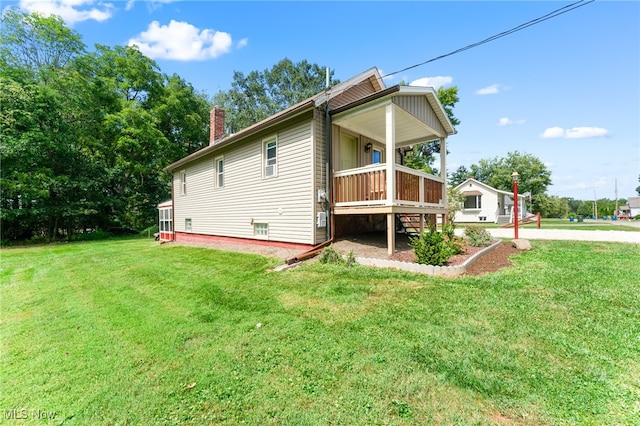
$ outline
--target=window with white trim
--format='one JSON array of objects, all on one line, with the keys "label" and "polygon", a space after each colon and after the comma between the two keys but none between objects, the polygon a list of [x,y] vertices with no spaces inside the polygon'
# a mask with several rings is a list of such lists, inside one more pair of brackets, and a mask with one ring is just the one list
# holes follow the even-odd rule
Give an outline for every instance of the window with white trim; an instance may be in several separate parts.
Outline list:
[{"label": "window with white trim", "polygon": [[267,140],[263,143],[263,153],[264,177],[272,177],[277,176],[277,142],[275,138]]},{"label": "window with white trim", "polygon": [[466,196],[464,202],[464,208],[467,209],[480,209],[481,207],[481,195],[473,195],[469,196]]},{"label": "window with white trim", "polygon": [[192,230],[192,219],[190,218],[186,218],[185,221],[185,231],[187,232],[191,232]]},{"label": "window with white trim", "polygon": [[372,158],[372,163],[374,164],[378,164],[382,162],[382,151],[378,149],[373,149]]},{"label": "window with white trim", "polygon": [[219,157],[215,159],[216,181],[216,188],[220,188],[224,187],[224,159],[223,157]]},{"label": "window with white trim", "polygon": [[184,170],[180,172],[181,192],[182,195],[186,195],[187,191],[187,188],[186,171]]},{"label": "window with white trim", "polygon": [[260,237],[268,237],[268,224],[266,223],[254,223],[254,235]]},{"label": "window with white trim", "polygon": [[172,232],[172,208],[163,208],[159,210],[159,231],[164,232]]}]

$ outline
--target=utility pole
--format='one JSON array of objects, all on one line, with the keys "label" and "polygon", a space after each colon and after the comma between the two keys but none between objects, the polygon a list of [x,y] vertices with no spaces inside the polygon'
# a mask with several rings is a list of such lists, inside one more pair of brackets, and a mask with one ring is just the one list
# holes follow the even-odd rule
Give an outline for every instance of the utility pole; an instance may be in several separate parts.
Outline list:
[{"label": "utility pole", "polygon": [[615,210],[614,215],[617,216],[618,216],[619,212],[618,211],[618,198],[617,183],[617,179],[615,179]]}]

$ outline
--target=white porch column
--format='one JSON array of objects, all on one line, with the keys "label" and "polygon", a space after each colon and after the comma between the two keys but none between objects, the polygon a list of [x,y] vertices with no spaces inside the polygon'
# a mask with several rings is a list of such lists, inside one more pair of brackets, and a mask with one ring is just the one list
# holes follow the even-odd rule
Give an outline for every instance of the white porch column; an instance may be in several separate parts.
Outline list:
[{"label": "white porch column", "polygon": [[392,205],[395,201],[395,183],[396,179],[395,174],[395,112],[393,104],[386,105],[385,118],[385,130],[386,166],[386,205]]},{"label": "white porch column", "polygon": [[[385,116],[385,137],[386,159],[386,205],[392,205],[395,201],[395,184],[396,180],[395,173],[395,112],[393,104],[386,105]],[[395,213],[387,213],[387,234],[388,254],[391,255],[395,252]]]},{"label": "white porch column", "polygon": [[440,173],[441,177],[444,181],[443,192],[443,201],[445,209],[448,205],[447,194],[447,186],[446,181],[447,183],[446,162],[446,137],[442,137],[440,140]]}]

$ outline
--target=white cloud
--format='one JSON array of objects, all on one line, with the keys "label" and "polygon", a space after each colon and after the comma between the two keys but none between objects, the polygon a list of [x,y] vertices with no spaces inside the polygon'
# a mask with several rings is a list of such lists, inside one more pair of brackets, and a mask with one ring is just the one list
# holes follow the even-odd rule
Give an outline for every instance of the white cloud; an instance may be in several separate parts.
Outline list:
[{"label": "white cloud", "polygon": [[500,87],[498,84],[494,84],[481,89],[480,89],[476,91],[476,94],[481,95],[495,94],[499,93],[500,89]]},{"label": "white cloud", "polygon": [[61,17],[65,23],[71,26],[78,22],[93,20],[101,22],[111,18],[114,4],[91,0],[20,0],[18,5],[22,9],[31,13],[36,12],[46,16],[57,15]]},{"label": "white cloud", "polygon": [[436,76],[434,77],[425,77],[415,80],[409,84],[410,86],[431,87],[438,89],[438,88],[453,82],[453,77],[449,76]]},{"label": "white cloud", "polygon": [[565,129],[556,126],[556,127],[547,128],[540,136],[542,139],[559,138],[576,139],[601,137],[608,136],[610,132],[606,129],[597,127],[574,127],[569,129]]},{"label": "white cloud", "polygon": [[203,60],[215,58],[230,51],[232,43],[232,39],[229,33],[207,29],[201,30],[188,23],[171,20],[168,25],[160,25],[157,20],[150,23],[148,29],[135,38],[129,40],[128,45],[137,45],[142,53],[153,59],[169,59],[182,61],[197,60]]},{"label": "white cloud", "polygon": [[247,46],[248,42],[248,38],[244,38],[237,42],[237,48],[241,48]]},{"label": "white cloud", "polygon": [[607,129],[595,127],[574,127],[566,130],[566,137],[570,139],[588,138],[603,137],[608,135],[609,133]]},{"label": "white cloud", "polygon": [[564,129],[563,129],[559,127],[550,127],[552,128],[547,128],[540,137],[544,139],[555,138],[560,138],[564,137]]},{"label": "white cloud", "polygon": [[513,120],[507,117],[504,117],[499,119],[498,125],[500,126],[517,125],[523,124],[525,123],[525,119]]}]

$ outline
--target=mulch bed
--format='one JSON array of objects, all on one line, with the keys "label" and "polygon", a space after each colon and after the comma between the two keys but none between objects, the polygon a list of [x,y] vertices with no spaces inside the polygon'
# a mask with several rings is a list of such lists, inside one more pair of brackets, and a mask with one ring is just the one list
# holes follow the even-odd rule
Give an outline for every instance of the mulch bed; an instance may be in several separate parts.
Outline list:
[{"label": "mulch bed", "polygon": [[[511,242],[502,242],[499,246],[477,258],[471,266],[467,268],[465,275],[478,275],[490,272],[494,272],[502,268],[507,267],[512,265],[509,256],[519,253],[519,250],[512,246]],[[445,266],[456,266],[463,263],[476,253],[484,249],[484,247],[479,247],[467,246],[464,253],[457,255],[451,257]],[[413,250],[402,250],[394,253],[389,259],[398,261],[409,262],[415,262],[415,255]]]},{"label": "mulch bed", "polygon": [[511,266],[512,263],[509,259],[510,256],[521,252],[514,247],[511,242],[502,242],[499,246],[478,258],[471,266],[467,268],[465,275],[480,275],[489,272],[494,272],[505,267]]}]

